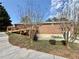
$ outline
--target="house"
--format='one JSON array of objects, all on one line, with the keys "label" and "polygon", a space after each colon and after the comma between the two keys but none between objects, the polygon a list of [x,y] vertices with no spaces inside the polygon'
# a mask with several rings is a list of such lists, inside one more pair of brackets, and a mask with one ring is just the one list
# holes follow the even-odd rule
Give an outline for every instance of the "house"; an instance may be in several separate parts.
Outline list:
[{"label": "house", "polygon": [[[69,30],[71,32],[72,32],[74,28],[72,24],[70,23],[72,22],[64,21],[57,21],[53,22],[44,22],[39,25],[38,23],[38,37],[43,39],[44,38],[52,38],[54,36],[63,37],[63,32]],[[28,30],[28,34],[30,29],[31,29],[31,25],[29,24],[15,24],[15,28],[18,30],[22,30],[23,28],[23,31],[26,30],[24,31]],[[32,26],[32,29],[36,30],[34,26]]]},{"label": "house", "polygon": [[[58,21],[54,22],[48,22],[42,23],[39,27],[38,31],[39,31],[38,37],[43,39],[47,38],[51,39],[51,38],[56,36],[59,37],[63,37],[63,34],[65,30],[69,30],[70,34],[72,32],[74,28],[72,24],[70,23],[72,22],[62,21]],[[65,28],[63,27],[66,26]],[[64,24],[65,24],[65,25],[64,26]],[[66,28],[67,27],[69,28]]]}]

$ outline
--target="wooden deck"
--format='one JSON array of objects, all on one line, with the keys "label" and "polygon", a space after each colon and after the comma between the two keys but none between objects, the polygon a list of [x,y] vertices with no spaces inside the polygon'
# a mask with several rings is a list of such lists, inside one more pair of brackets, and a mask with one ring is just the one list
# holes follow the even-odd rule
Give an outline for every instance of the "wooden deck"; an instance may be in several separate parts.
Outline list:
[{"label": "wooden deck", "polygon": [[30,30],[34,32],[37,30],[34,28],[29,27],[27,28],[18,28],[10,26],[8,27],[7,28],[7,32],[10,33],[17,33],[22,34],[26,34],[30,35],[31,34]]},{"label": "wooden deck", "polygon": [[15,32],[22,32],[20,31],[26,32],[28,30],[26,29],[21,29],[17,30],[12,30],[6,31],[10,33]]}]

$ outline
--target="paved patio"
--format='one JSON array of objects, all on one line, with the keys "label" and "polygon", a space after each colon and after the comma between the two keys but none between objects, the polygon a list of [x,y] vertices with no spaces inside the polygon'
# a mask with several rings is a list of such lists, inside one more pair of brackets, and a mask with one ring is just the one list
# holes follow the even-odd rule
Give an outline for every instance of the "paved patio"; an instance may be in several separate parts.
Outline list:
[{"label": "paved patio", "polygon": [[49,54],[45,53],[32,50],[28,50],[24,48],[20,48],[12,45],[8,42],[8,38],[7,34],[3,33],[5,32],[0,32],[0,59],[67,59],[63,57],[62,57]]}]

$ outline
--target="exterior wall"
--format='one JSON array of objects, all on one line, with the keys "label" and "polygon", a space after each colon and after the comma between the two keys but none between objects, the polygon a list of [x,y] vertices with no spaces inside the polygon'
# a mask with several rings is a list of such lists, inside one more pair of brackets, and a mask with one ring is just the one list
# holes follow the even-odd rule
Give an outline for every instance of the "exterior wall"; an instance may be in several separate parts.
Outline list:
[{"label": "exterior wall", "polygon": [[62,32],[59,24],[41,24],[43,25],[39,26],[39,30],[37,31],[39,31],[38,38],[40,40],[47,40],[54,39],[53,36],[62,36]]},{"label": "exterior wall", "polygon": [[60,26],[60,24],[44,24],[40,26],[39,27],[39,33],[42,34],[62,34],[63,32]]},{"label": "exterior wall", "polygon": [[61,29],[59,25],[53,25],[55,24],[50,25],[46,24],[48,25],[41,25],[39,28],[39,33],[42,34],[57,34],[60,33],[58,34],[62,33]]},{"label": "exterior wall", "polygon": [[[61,28],[61,23],[55,22],[57,23],[45,23],[41,24],[38,28],[38,33],[41,34],[63,34],[63,32]],[[15,28],[18,30],[19,29],[25,29],[30,28],[30,24],[25,24],[27,25],[23,24],[15,24]],[[74,29],[73,28],[75,27],[71,26],[70,29],[71,27],[70,31],[72,32]],[[32,28],[35,29],[35,27]]]},{"label": "exterior wall", "polygon": [[[38,28],[38,33],[41,34],[63,34],[63,32],[61,28],[61,24],[60,26],[61,23],[47,23],[45,24],[41,24]],[[15,28],[18,30],[19,29],[25,29],[30,28],[30,25],[28,24],[24,25],[26,24],[15,24]],[[74,31],[74,27],[73,26],[69,27],[72,28],[70,30],[71,32]],[[35,27],[32,28],[35,29]],[[12,26],[11,27],[12,29]]]},{"label": "exterior wall", "polygon": [[[61,24],[60,26],[61,23],[53,23],[51,24],[43,24],[40,26],[39,27],[38,32],[39,30],[38,37],[39,39],[50,40],[48,39],[53,39],[53,36],[62,37],[61,41],[62,40],[64,39],[63,36],[63,32],[61,28]],[[74,29],[74,27],[72,26],[68,27],[70,28],[70,31],[69,34],[70,32],[69,36],[71,34]]]},{"label": "exterior wall", "polygon": [[26,24],[28,25],[22,24],[15,24],[15,28],[20,29],[24,29],[30,27],[30,25]]},{"label": "exterior wall", "polygon": [[[63,35],[64,34],[38,34],[38,39],[41,40],[54,40],[52,39],[60,40],[64,40]],[[54,38],[54,36],[58,37],[62,37],[58,39],[59,38]]]}]

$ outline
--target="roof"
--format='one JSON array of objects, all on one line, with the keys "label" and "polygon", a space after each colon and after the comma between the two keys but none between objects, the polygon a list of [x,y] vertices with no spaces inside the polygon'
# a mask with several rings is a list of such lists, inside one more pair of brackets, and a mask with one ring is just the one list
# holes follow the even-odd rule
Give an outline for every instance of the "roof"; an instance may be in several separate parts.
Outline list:
[{"label": "roof", "polygon": [[55,24],[66,23],[71,23],[71,21],[55,21],[51,22],[44,22],[40,24]]}]

